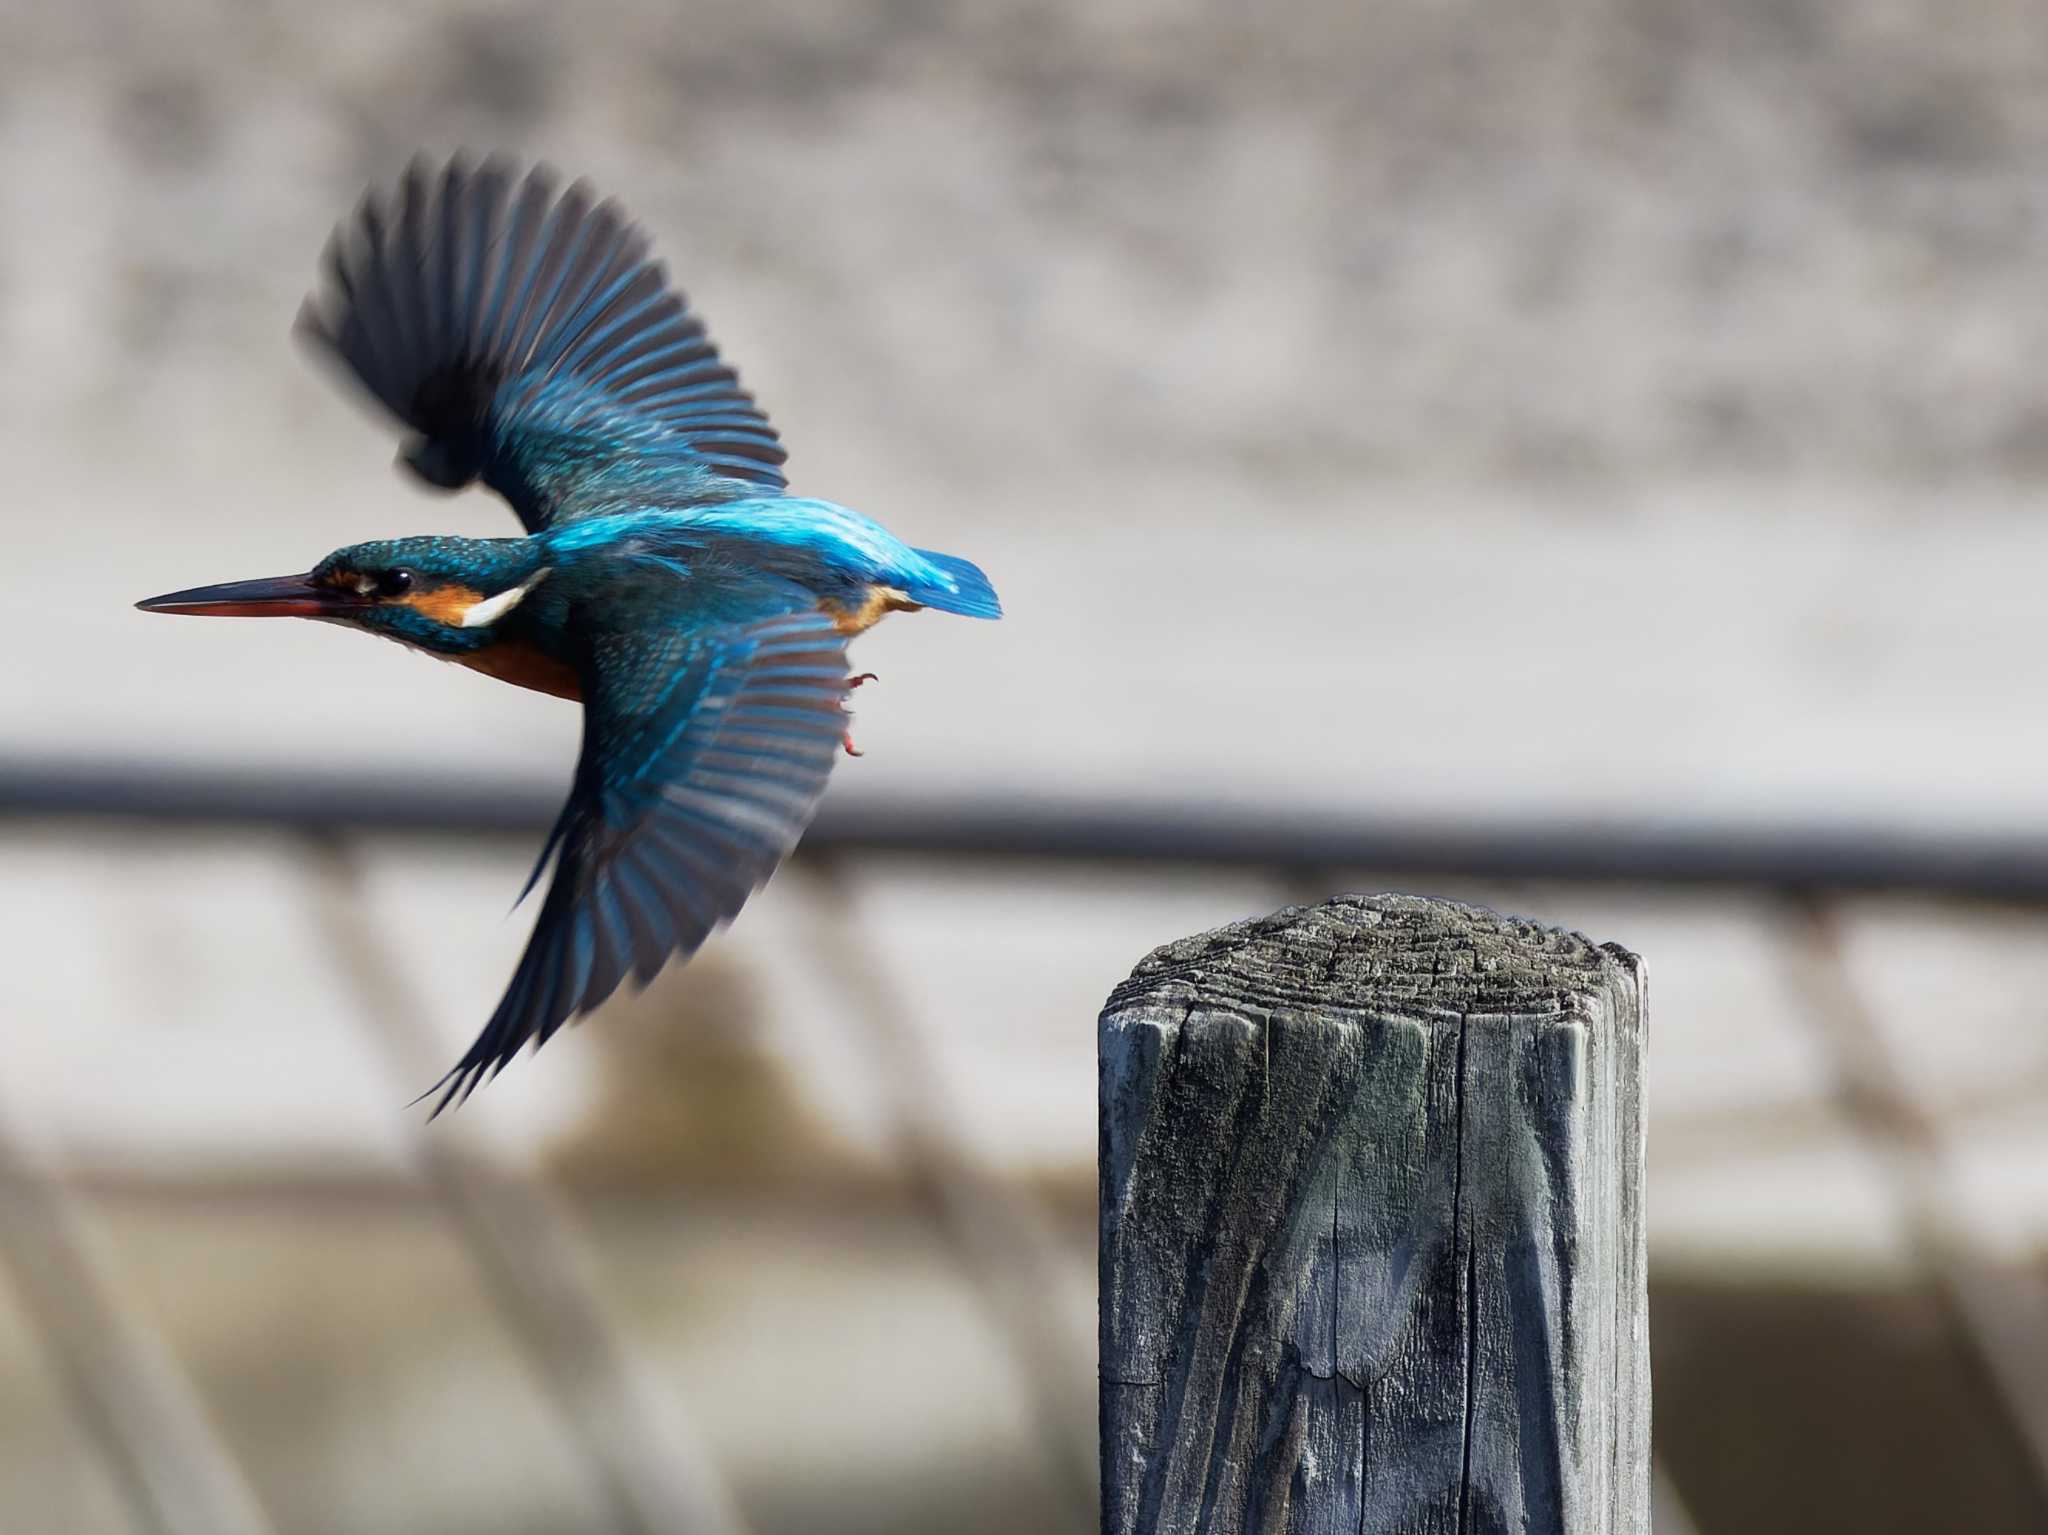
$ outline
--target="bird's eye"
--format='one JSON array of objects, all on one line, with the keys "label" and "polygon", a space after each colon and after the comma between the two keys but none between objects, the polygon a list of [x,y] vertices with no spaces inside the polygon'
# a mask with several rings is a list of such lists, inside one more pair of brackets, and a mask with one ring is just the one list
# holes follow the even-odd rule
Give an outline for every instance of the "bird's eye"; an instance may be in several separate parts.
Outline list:
[{"label": "bird's eye", "polygon": [[374,591],[377,596],[388,598],[400,596],[412,588],[415,580],[414,571],[401,567],[382,572],[376,577]]}]

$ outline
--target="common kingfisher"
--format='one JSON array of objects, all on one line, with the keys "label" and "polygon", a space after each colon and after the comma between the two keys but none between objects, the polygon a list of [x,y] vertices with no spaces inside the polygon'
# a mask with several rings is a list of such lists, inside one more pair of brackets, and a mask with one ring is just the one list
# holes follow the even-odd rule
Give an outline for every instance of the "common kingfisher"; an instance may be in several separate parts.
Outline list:
[{"label": "common kingfisher", "polygon": [[554,868],[534,929],[502,1000],[467,1053],[434,1088],[437,1114],[632,978],[641,986],[735,915],[792,849],[809,821],[847,736],[848,642],[889,613],[927,609],[992,620],[1002,611],[989,579],[968,560],[906,545],[869,518],[829,501],[787,495],[780,439],[626,213],[540,165],[521,177],[505,159],[457,157],[438,172],[416,160],[393,193],[369,192],[328,242],[323,281],[298,316],[297,332],[346,371],[409,432],[399,460],[428,485],[452,491],[479,480],[509,502],[527,536],[489,539],[424,535],[339,548],[304,574],[194,588],[140,602],[151,613],[316,618],[382,635],[501,680],[583,703],[583,737],[570,791],[523,893]]}]

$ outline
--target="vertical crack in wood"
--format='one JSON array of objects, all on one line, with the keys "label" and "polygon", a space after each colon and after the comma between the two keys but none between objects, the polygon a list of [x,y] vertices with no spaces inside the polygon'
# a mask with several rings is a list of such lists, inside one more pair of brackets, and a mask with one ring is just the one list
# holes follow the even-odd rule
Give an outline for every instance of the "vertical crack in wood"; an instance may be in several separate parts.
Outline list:
[{"label": "vertical crack in wood", "polygon": [[1454,1240],[1465,1247],[1463,1303],[1465,1307],[1466,1347],[1463,1376],[1464,1403],[1459,1488],[1458,1535],[1469,1535],[1471,1463],[1476,1411],[1477,1323],[1476,1248],[1463,1198],[1466,1164],[1465,1122],[1467,1093],[1466,1062],[1469,1020],[1460,1018],[1458,1037],[1454,1139],[1453,1226]]},{"label": "vertical crack in wood", "polygon": [[[1206,1467],[1197,1528],[1210,1528],[1217,1509],[1225,1471],[1232,1469],[1229,1454],[1237,1427],[1239,1404],[1235,1387],[1241,1379],[1248,1334],[1246,1319],[1252,1293],[1258,1282],[1258,1250],[1248,1247],[1241,1257],[1241,1270],[1231,1296],[1232,1306],[1228,1321],[1229,1346],[1216,1373],[1216,1410],[1207,1423],[1203,1456]],[[1204,1318],[1212,1318],[1205,1284]],[[1235,1142],[1241,1147],[1247,1142],[1241,1134]],[[1231,1184],[1236,1184],[1234,1158]],[[1219,1327],[1205,1329],[1212,1337]],[[1264,1106],[1261,1102],[1258,1112],[1263,1118]],[[1220,1442],[1224,1453],[1216,1453]]]},{"label": "vertical crack in wood", "polygon": [[[1552,1264],[1553,1285],[1546,1283],[1534,1234],[1525,1233],[1531,1263],[1519,1281],[1503,1272],[1503,1292],[1509,1299],[1509,1346],[1514,1355],[1519,1389],[1517,1445],[1521,1475],[1521,1495],[1524,1512],[1533,1510],[1539,1518],[1564,1520],[1568,1513],[1562,1481],[1566,1451],[1552,1382],[1562,1377],[1577,1357],[1570,1327],[1572,1304],[1563,1278],[1568,1266]],[[1553,1311],[1557,1318],[1557,1336],[1550,1330]]]},{"label": "vertical crack in wood", "polygon": [[1339,1298],[1342,1292],[1343,1282],[1339,1224],[1344,1169],[1341,1153],[1332,1155],[1333,1168],[1330,1217],[1331,1248],[1330,1265],[1331,1280],[1329,1312],[1330,1341],[1328,1372],[1333,1381],[1340,1375],[1339,1346]]},{"label": "vertical crack in wood", "polygon": [[[1600,1236],[1587,1222],[1589,1212],[1603,1208],[1600,1188],[1579,1186],[1573,1169],[1594,1169],[1610,1162],[1585,1140],[1585,1125],[1576,1106],[1583,1103],[1581,1048],[1596,1049],[1594,1033],[1567,1026],[1539,1025],[1510,1056],[1510,1065],[1532,1105],[1548,1103],[1559,1111],[1550,1135],[1537,1135],[1523,1128],[1522,1154],[1509,1168],[1520,1183],[1508,1214],[1516,1265],[1502,1264],[1500,1292],[1507,1317],[1505,1347],[1514,1355],[1522,1506],[1561,1520],[1567,1516],[1564,1465],[1568,1452],[1553,1382],[1568,1378],[1584,1357],[1578,1233],[1585,1230],[1588,1244],[1599,1250]],[[1596,1264],[1591,1279],[1597,1294],[1601,1272]]]},{"label": "vertical crack in wood", "polygon": [[[1182,1293],[1186,1310],[1203,1321],[1194,1345],[1175,1357],[1162,1383],[1158,1438],[1168,1451],[1145,1469],[1139,1530],[1158,1529],[1186,1463],[1198,1457],[1206,1467],[1197,1508],[1205,1520],[1215,1492],[1215,1444],[1223,1419],[1222,1386],[1231,1379],[1242,1340],[1245,1294],[1256,1259],[1247,1254],[1244,1281],[1239,1287],[1229,1325],[1230,1346],[1211,1380],[1214,1341],[1223,1324],[1215,1314],[1210,1275],[1222,1265],[1220,1255],[1201,1243],[1192,1243],[1186,1255]],[[1198,1229],[1212,1233],[1225,1228],[1222,1217],[1247,1146],[1254,1144],[1253,1128],[1264,1112],[1263,1105],[1242,1081],[1229,1108],[1229,1134],[1222,1144],[1234,1149],[1222,1162],[1206,1193]],[[1171,1060],[1178,1080],[1195,1064],[1194,1015],[1198,1000],[1188,1003]],[[1173,1096],[1170,1083],[1158,1099],[1170,1116]],[[1205,1395],[1213,1395],[1212,1410],[1205,1418],[1198,1407]],[[1136,1155],[1142,1160],[1154,1147],[1145,1144]],[[1199,1434],[1199,1444],[1189,1442],[1188,1433]],[[1192,1409],[1195,1422],[1186,1421]]]},{"label": "vertical crack in wood", "polygon": [[[1607,1143],[1608,1178],[1600,1194],[1600,1208],[1622,1207],[1619,1159],[1629,1153],[1623,1148],[1621,1098],[1616,1089],[1624,1038],[1617,1023],[1625,1014],[1625,1006],[1610,986],[1607,999],[1611,1017],[1616,1020],[1615,1034],[1606,1040],[1601,1059],[1601,1075],[1606,1100],[1618,1107],[1614,1115],[1603,1117],[1601,1132]],[[1618,1310],[1610,1309],[1606,1317],[1610,1348],[1610,1412],[1618,1415],[1624,1412],[1623,1363],[1628,1351],[1622,1332]],[[1625,1495],[1623,1427],[1617,1422],[1606,1472],[1610,1479],[1608,1505],[1609,1517],[1618,1521],[1621,1516],[1620,1499]],[[1617,1274],[1633,1267],[1632,1246],[1625,1231],[1616,1233]],[[1618,1277],[1614,1297],[1618,1308],[1622,1291]]]},{"label": "vertical crack in wood", "polygon": [[1477,1401],[1476,1379],[1478,1344],[1477,1257],[1476,1244],[1467,1247],[1464,1273],[1466,1304],[1466,1365],[1464,1377],[1464,1411],[1459,1498],[1459,1535],[1469,1535],[1470,1520],[1472,1457]]}]

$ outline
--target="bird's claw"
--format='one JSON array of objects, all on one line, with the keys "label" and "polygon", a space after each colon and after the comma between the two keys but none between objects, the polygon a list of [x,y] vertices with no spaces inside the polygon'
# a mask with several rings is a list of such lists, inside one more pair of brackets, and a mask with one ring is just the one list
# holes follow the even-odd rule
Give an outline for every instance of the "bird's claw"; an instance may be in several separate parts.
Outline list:
[{"label": "bird's claw", "polygon": [[[865,672],[847,678],[846,691],[851,694],[865,683],[877,680],[877,675],[871,672]],[[855,746],[849,729],[843,734],[842,743],[846,754],[852,757],[860,757],[866,755]]]}]

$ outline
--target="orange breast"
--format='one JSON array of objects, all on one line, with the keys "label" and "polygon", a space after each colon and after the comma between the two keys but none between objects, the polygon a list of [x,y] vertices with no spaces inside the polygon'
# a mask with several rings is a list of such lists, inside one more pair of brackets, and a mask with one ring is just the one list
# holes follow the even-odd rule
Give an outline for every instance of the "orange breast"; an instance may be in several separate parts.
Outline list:
[{"label": "orange breast", "polygon": [[580,683],[574,668],[549,656],[528,641],[500,640],[482,650],[452,657],[460,664],[505,682],[571,700],[580,700]]}]

